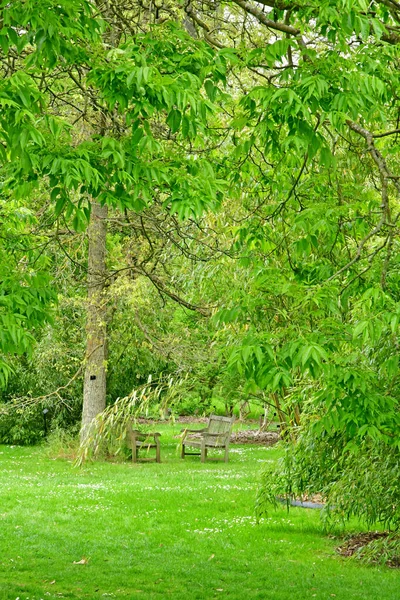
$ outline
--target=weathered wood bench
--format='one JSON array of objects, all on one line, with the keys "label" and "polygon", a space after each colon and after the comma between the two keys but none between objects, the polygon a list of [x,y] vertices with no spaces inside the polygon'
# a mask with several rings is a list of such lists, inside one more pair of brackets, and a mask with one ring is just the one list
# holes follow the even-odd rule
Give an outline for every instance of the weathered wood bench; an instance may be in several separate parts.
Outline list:
[{"label": "weathered wood bench", "polygon": [[132,428],[132,425],[128,425],[127,430],[127,442],[132,451],[132,460],[135,464],[139,459],[139,450],[144,449],[148,451],[151,449],[155,449],[155,457],[140,458],[141,461],[161,463],[160,448],[160,442],[159,438],[161,434],[157,432],[147,433],[143,433]]},{"label": "weathered wood bench", "polygon": [[[185,429],[183,433],[182,442],[182,448],[181,455],[183,459],[187,455],[197,455],[201,456],[201,462],[205,462],[208,449],[225,449],[224,461],[228,463],[229,453],[229,444],[232,427],[235,417],[223,417],[215,415],[210,415],[207,427],[202,429]],[[187,446],[200,449],[200,452],[188,452],[186,449]]]}]

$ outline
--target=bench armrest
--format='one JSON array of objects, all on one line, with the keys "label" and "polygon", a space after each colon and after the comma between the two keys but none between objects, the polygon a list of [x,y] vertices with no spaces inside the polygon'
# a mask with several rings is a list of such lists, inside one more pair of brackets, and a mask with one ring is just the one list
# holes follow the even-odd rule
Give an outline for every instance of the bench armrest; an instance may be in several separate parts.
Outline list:
[{"label": "bench armrest", "polygon": [[183,443],[186,437],[189,433],[202,433],[206,431],[207,429],[208,428],[196,429],[190,429],[184,428],[186,429],[181,430],[182,434],[182,442],[180,443]]},{"label": "bench armrest", "polygon": [[190,432],[197,433],[205,431],[208,428],[197,429],[193,429],[185,428],[180,430],[182,431],[180,432]]},{"label": "bench armrest", "polygon": [[155,439],[161,436],[161,433],[157,432],[151,432],[147,433],[136,430],[131,429],[127,431],[130,438],[137,439],[140,441],[143,441],[153,437]]}]

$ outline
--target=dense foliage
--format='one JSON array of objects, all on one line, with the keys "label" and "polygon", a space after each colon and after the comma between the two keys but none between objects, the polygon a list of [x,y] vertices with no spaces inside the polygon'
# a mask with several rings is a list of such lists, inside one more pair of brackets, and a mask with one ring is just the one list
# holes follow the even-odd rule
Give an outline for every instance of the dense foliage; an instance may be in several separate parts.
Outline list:
[{"label": "dense foliage", "polygon": [[[85,335],[86,286],[88,242],[85,230],[95,202],[107,207],[107,263],[101,286],[101,328],[107,329],[108,405],[146,382],[172,376],[186,381],[170,407],[176,412],[242,407],[250,400],[277,414],[289,450],[280,472],[267,475],[260,500],[274,500],[275,495],[323,494],[345,519],[354,514],[398,528],[400,436],[398,336],[400,319],[399,221],[400,9],[394,0],[286,1],[196,3],[144,7],[138,3],[89,2],[1,3],[1,185],[0,380],[3,390],[1,440],[30,442],[42,436],[40,409],[47,406],[53,426],[79,426]],[[169,408],[158,398],[152,412]]]}]

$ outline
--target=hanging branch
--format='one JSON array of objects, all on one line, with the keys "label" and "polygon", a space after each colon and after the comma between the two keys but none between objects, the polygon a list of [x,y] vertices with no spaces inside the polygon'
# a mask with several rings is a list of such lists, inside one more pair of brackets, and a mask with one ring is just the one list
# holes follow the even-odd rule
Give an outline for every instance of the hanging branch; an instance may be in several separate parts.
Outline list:
[{"label": "hanging branch", "polygon": [[83,370],[87,361],[90,357],[100,346],[98,344],[81,364],[75,373],[65,385],[59,386],[56,390],[44,395],[36,397],[25,396],[11,399],[13,400],[6,404],[0,405],[0,411],[2,414],[6,414],[11,410],[24,409],[41,403],[52,398],[56,398],[60,404],[64,404],[67,408],[71,410],[71,408],[60,394],[60,392],[69,388],[75,380],[79,377]]}]

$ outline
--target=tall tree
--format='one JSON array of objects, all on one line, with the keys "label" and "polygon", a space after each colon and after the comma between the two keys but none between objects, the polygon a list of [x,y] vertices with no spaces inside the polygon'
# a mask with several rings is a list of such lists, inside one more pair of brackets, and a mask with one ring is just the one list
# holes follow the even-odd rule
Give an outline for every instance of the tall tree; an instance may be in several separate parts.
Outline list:
[{"label": "tall tree", "polygon": [[[83,430],[88,426],[87,420],[104,405],[106,339],[104,318],[100,320],[100,273],[104,274],[104,230],[100,236],[98,214],[106,215],[106,205],[122,210],[140,210],[152,204],[155,197],[160,198],[166,212],[176,214],[181,218],[200,214],[204,207],[218,205],[221,185],[211,164],[204,153],[200,156],[190,151],[197,139],[204,152],[208,136],[208,121],[214,111],[208,90],[224,73],[227,64],[216,58],[207,45],[193,39],[172,22],[150,30],[148,34],[140,32],[129,12],[121,8],[118,15],[107,2],[99,7],[104,17],[94,16],[94,7],[89,3],[77,3],[77,12],[67,3],[53,3],[49,0],[38,11],[28,3],[22,11],[12,4],[3,9],[9,32],[20,31],[23,43],[10,32],[12,44],[5,49],[17,63],[18,73],[10,78],[10,87],[17,85],[18,106],[27,105],[33,116],[23,113],[25,120],[34,119],[34,125],[29,128],[27,148],[16,143],[14,152],[21,152],[21,161],[13,164],[8,191],[24,195],[40,181],[47,185],[55,208],[55,215],[77,230],[82,230],[90,217],[92,221],[89,231],[89,297],[88,342]],[[15,117],[15,107],[11,103],[3,130],[12,129],[15,140],[20,116]],[[73,25],[76,14],[80,17],[79,26]],[[126,26],[125,15],[133,26]]]},{"label": "tall tree", "polygon": [[67,62],[76,51],[75,43],[84,38],[88,40],[96,36],[99,24],[92,17],[92,9],[90,3],[73,0],[66,6],[46,0],[42,2],[1,2],[0,7],[0,67],[1,71],[0,96],[1,111],[0,118],[1,209],[3,234],[1,238],[2,272],[0,287],[2,331],[0,338],[0,353],[3,358],[0,364],[0,381],[4,384],[10,369],[7,357],[13,354],[30,351],[33,341],[32,331],[45,323],[50,317],[52,304],[55,300],[55,294],[49,287],[49,273],[46,274],[46,264],[40,239],[33,240],[28,234],[35,222],[34,211],[26,206],[25,199],[37,184],[48,160],[50,149],[57,139],[59,127],[46,108],[48,99],[43,91],[46,79],[56,77],[57,61],[61,56]]},{"label": "tall tree", "polygon": [[86,436],[90,424],[95,416],[104,410],[106,403],[106,391],[107,377],[106,373],[107,359],[107,312],[106,299],[104,293],[106,278],[106,263],[107,205],[102,206],[98,203],[92,203],[90,219],[88,230],[88,272],[87,283],[88,291],[87,322],[86,331],[87,335],[86,360],[84,378],[82,420],[82,439]]}]

